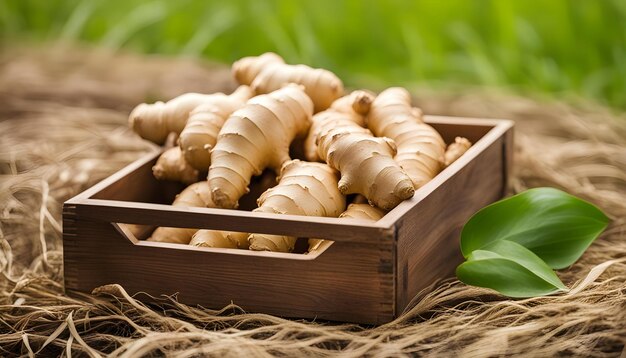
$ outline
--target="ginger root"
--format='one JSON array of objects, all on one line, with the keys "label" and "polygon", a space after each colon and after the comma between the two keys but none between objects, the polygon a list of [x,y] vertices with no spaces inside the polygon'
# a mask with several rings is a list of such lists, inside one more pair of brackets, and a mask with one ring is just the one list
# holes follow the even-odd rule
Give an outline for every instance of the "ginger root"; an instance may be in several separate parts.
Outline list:
[{"label": "ginger root", "polygon": [[[335,217],[339,216],[345,208],[346,204],[345,197],[337,190],[338,173],[327,165],[322,163],[315,163],[293,160],[283,165],[278,185],[264,192],[258,200],[259,207],[252,211],[260,212],[297,215]],[[283,235],[251,234],[248,238],[251,250],[263,251],[292,252],[297,238]]]},{"label": "ginger root", "polygon": [[178,142],[180,147],[187,162],[194,168],[201,171],[206,171],[210,164],[210,150],[215,145],[217,138],[219,132],[227,118],[236,110],[242,107],[254,94],[251,88],[247,86],[241,86],[230,95],[224,95],[220,93],[207,96],[205,100],[191,112],[184,128],[180,134]]},{"label": "ginger root", "polygon": [[253,175],[259,175],[267,166],[278,173],[283,164],[290,160],[289,153],[290,144],[296,136],[304,136],[310,126],[313,107],[312,102],[300,86],[292,84],[268,94],[255,97],[248,101],[246,105],[232,114],[221,129],[215,146],[211,152],[211,164],[208,175],[208,179],[212,192],[213,201],[221,208],[236,208],[242,195],[249,191],[248,186]]},{"label": "ginger root", "polygon": [[[228,231],[210,230],[201,229],[196,232],[192,238],[189,244],[193,246],[204,247],[214,247],[248,249],[249,245],[248,240],[249,233],[236,232]],[[251,191],[248,195],[253,197],[245,198],[244,204],[248,199],[256,201],[260,195],[268,189],[276,185],[276,175],[270,171],[265,171],[254,184]]]},{"label": "ginger root", "polygon": [[193,246],[201,247],[222,248],[248,249],[249,245],[248,240],[249,233],[212,230],[206,230],[202,229],[197,231],[193,236],[189,244]]},{"label": "ginger root", "polygon": [[318,112],[326,109],[338,98],[342,96],[344,90],[342,81],[330,71],[322,69],[315,69],[305,65],[287,65],[280,56],[273,53],[266,53],[260,56],[245,57],[233,63],[232,70],[234,76],[240,84],[249,85],[259,94],[268,93],[276,90],[288,83],[295,83],[303,85],[307,94],[312,100],[315,106],[314,111]]},{"label": "ginger root", "polygon": [[322,161],[318,153],[317,141],[319,133],[327,131],[330,128],[335,128],[343,124],[336,122],[337,118],[342,118],[342,120],[349,120],[364,128],[365,123],[364,115],[366,115],[374,98],[372,94],[361,90],[357,90],[348,95],[336,100],[329,109],[314,115],[312,119],[312,124],[304,143],[304,152],[305,158],[309,161]]},{"label": "ginger root", "polygon": [[[239,248],[248,249],[248,244],[247,238],[249,234],[245,233],[230,232],[226,231],[185,228],[163,227],[157,227],[148,241],[165,242],[185,244],[204,247]],[[178,194],[172,205],[174,206],[201,207],[215,208],[216,207],[211,198],[211,194],[208,182],[202,181],[191,185]]]},{"label": "ginger root", "polygon": [[[165,103],[160,101],[153,104],[148,104],[144,103],[137,106],[131,113],[129,117],[129,125],[140,137],[158,144],[163,144],[170,133],[180,134],[186,125],[190,112],[203,103],[212,103],[216,105],[221,102],[228,103],[232,100],[222,93],[207,94],[191,93],[186,93],[175,98]],[[245,90],[235,92],[237,97],[243,96]],[[248,89],[249,94],[248,98],[243,98],[243,102],[252,96],[252,92]]]},{"label": "ginger root", "polygon": [[[413,196],[414,188],[410,179],[393,157],[396,153],[396,147],[391,139],[374,137],[370,131],[359,126],[350,115],[331,109],[316,115],[319,124],[314,128],[315,132],[308,134],[315,136],[318,147],[318,154],[321,159],[326,161],[331,167],[340,171],[339,191],[343,194],[359,193],[365,196],[371,204],[389,211],[402,201]],[[354,96],[352,100],[357,100],[360,96]]]},{"label": "ginger root", "polygon": [[346,211],[342,213],[339,217],[342,218],[361,219],[371,221],[377,221],[383,217],[386,213],[386,212],[376,207],[372,206],[368,204],[363,204],[353,203],[348,206]]},{"label": "ginger root", "polygon": [[[386,213],[386,212],[376,207],[366,204],[353,203],[348,206],[348,208],[338,217],[343,218],[358,219],[373,222],[377,221],[383,217]],[[308,241],[309,247],[308,252],[310,253],[318,249],[325,240],[321,239],[309,239]]]},{"label": "ginger root", "polygon": [[455,142],[450,144],[447,149],[444,155],[444,165],[447,167],[463,155],[471,146],[471,142],[467,139],[463,137],[456,137]]},{"label": "ginger root", "polygon": [[158,159],[156,163],[152,168],[153,174],[157,179],[161,180],[178,181],[187,184],[191,184],[197,182],[199,178],[199,171],[190,166],[183,156],[180,147],[172,147],[164,152]]},{"label": "ginger root", "polygon": [[[199,172],[206,172],[210,163],[210,149],[214,145],[218,134],[227,117],[234,111],[242,106],[254,94],[249,86],[241,86],[229,96],[219,93],[195,96],[197,101],[192,103],[201,103],[192,111],[188,119],[184,115],[185,111],[181,110],[177,113],[178,123],[187,122],[178,138],[179,148],[170,149],[163,153],[153,168],[153,175],[160,180],[180,181],[186,184],[190,184],[198,181]],[[145,105],[143,111],[136,109],[131,116],[133,124],[146,123],[147,113],[141,113],[154,110],[158,105]],[[176,104],[178,99],[183,98],[184,95],[165,104],[166,109],[170,102]],[[143,131],[137,132],[141,134],[152,133],[141,126]],[[184,106],[175,107],[180,109],[186,106],[191,106],[192,101],[188,101]],[[168,113],[165,109],[158,113]]]},{"label": "ginger root", "polygon": [[285,63],[282,57],[272,52],[268,52],[258,56],[253,56],[245,57],[233,63],[231,70],[237,82],[243,85],[251,85],[254,80],[261,72],[263,70],[273,64],[285,64]]},{"label": "ginger root", "polygon": [[[209,184],[205,181],[193,184],[189,186],[177,195],[172,205],[174,206],[201,207],[206,207],[213,208],[215,206],[211,198]],[[147,240],[148,241],[164,242],[188,244],[197,229],[188,228],[158,227]]]},{"label": "ginger root", "polygon": [[444,154],[446,147],[445,143],[437,131],[427,124],[423,123],[421,116],[421,110],[411,107],[411,98],[407,90],[398,87],[387,89],[378,95],[372,104],[367,118],[367,126],[376,136],[387,137],[395,141],[397,148],[395,159],[410,177],[416,189],[422,186],[439,173],[443,166]]}]

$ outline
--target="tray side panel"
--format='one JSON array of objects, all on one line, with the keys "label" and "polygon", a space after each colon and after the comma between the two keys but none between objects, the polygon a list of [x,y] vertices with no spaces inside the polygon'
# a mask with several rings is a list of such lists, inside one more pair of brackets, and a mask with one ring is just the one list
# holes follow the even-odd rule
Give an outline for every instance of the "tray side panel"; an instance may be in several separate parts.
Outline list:
[{"label": "tray side panel", "polygon": [[475,143],[487,134],[493,127],[493,125],[488,125],[449,123],[440,123],[434,122],[428,123],[430,125],[439,133],[447,144],[453,143],[456,136],[462,136]]},{"label": "tray side panel", "polygon": [[121,284],[129,293],[146,292],[154,296],[178,294],[178,299],[184,303],[218,309],[232,302],[249,312],[259,312],[281,316],[378,324],[390,321],[394,314],[393,237],[386,243],[368,244],[344,242],[336,242],[314,260],[292,260],[269,257],[236,255],[199,250],[188,250],[136,245],[120,234],[109,222],[82,219],[79,208],[67,208],[68,233],[65,237],[65,282],[67,290],[90,292],[98,286],[115,283]]},{"label": "tray side panel", "polygon": [[155,178],[152,172],[152,168],[160,155],[160,151],[150,153],[120,171],[88,190],[89,197],[96,199],[104,199],[134,202],[161,203],[171,203],[176,194],[184,188],[184,184],[168,181],[160,181]]},{"label": "tray side panel", "polygon": [[505,194],[505,136],[499,138],[451,177],[400,218],[396,224],[398,241],[397,246],[397,266],[396,315],[400,314],[419,291],[427,287],[439,279],[454,276],[455,267],[463,260],[459,246],[460,231],[465,222],[479,209],[499,199]]}]

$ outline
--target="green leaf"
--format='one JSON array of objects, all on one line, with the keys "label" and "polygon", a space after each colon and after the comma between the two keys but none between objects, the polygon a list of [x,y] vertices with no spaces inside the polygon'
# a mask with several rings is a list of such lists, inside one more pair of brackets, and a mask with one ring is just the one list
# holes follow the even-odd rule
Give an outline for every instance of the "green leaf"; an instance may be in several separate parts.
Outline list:
[{"label": "green leaf", "polygon": [[554,188],[535,188],[487,206],[474,215],[463,228],[461,236],[461,250],[466,259],[474,250],[480,250],[492,243],[501,240],[513,241],[527,248],[554,269],[564,268],[574,263],[605,228],[609,220],[605,214],[594,205]]},{"label": "green leaf", "polygon": [[550,267],[536,255],[516,242],[501,240],[490,243],[482,249],[474,251],[467,257],[467,261],[457,267],[456,273],[458,278],[465,283],[471,285],[490,288],[510,297],[530,297],[550,294],[567,289]]}]

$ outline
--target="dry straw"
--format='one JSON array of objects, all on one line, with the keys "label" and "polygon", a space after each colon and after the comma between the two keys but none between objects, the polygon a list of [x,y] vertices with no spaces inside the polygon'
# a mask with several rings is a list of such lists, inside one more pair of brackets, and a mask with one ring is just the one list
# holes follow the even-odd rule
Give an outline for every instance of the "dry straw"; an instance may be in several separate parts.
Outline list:
[{"label": "dry straw", "polygon": [[420,103],[427,113],[487,117],[505,117],[517,120],[514,192],[537,186],[555,186],[602,206],[614,223],[574,266],[558,274],[573,290],[563,295],[512,301],[486,290],[468,287],[453,279],[439,283],[415,299],[408,311],[394,322],[378,327],[287,320],[262,314],[247,314],[233,304],[218,311],[178,304],[175,297],[161,297],[149,305],[140,302],[142,294],[132,298],[117,284],[98,288],[91,295],[69,298],[62,293],[61,203],[137,158],[150,147],[126,130],[126,116],[133,105],[147,99],[168,98],[185,91],[229,90],[234,86],[226,69],[190,61],[115,55],[92,50],[60,47],[46,50],[3,49],[0,59],[0,310],[0,356],[68,355],[133,357],[142,355],[213,356],[328,355],[339,351],[346,356],[460,355],[481,357],[517,354],[531,356],[572,355],[605,357],[624,355],[626,324],[626,118],[602,108],[550,104],[499,95],[419,95]]}]

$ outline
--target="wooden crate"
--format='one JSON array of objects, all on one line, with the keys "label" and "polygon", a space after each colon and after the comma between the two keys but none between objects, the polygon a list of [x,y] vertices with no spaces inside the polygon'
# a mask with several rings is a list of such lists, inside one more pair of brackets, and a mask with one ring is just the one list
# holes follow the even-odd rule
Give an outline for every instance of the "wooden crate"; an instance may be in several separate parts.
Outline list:
[{"label": "wooden crate", "polygon": [[[459,235],[462,225],[479,209],[501,198],[505,194],[513,147],[512,121],[426,116],[426,121],[438,130],[449,144],[457,136],[464,136],[475,143],[462,157],[417,191],[413,198],[402,203],[377,222],[371,223],[358,220],[259,213],[237,210],[175,207],[167,205],[181,188],[178,184],[159,182],[152,177],[151,169],[159,153],[151,153],[65,203],[63,211],[65,290],[89,292],[100,285],[119,283],[130,293],[145,292],[155,296],[178,293],[180,302],[218,309],[232,302],[251,312],[261,312],[285,317],[310,318],[371,324],[385,323],[399,315],[416,293],[437,280],[452,276],[455,268],[462,260],[459,247]],[[200,228],[321,238],[333,240],[326,248],[310,255],[198,247],[140,240],[124,224]]]}]

